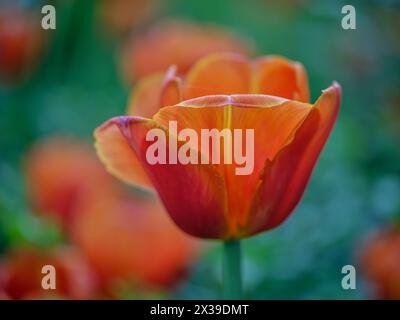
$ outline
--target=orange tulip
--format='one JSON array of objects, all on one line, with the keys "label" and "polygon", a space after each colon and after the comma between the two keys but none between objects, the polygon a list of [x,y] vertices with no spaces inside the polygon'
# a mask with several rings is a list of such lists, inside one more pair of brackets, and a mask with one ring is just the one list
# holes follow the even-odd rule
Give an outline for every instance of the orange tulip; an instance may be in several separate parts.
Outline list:
[{"label": "orange tulip", "polygon": [[[199,61],[189,72],[184,80],[176,77],[171,70],[163,81],[157,76],[144,82],[134,97],[128,113],[140,116],[126,116],[110,119],[95,131],[98,154],[111,173],[125,181],[150,188],[155,187],[167,210],[177,225],[189,234],[203,238],[238,239],[256,234],[276,227],[286,219],[298,203],[304,191],[314,166],[335,122],[341,100],[341,88],[335,83],[323,93],[314,105],[307,103],[309,96],[305,71],[301,65],[279,57],[267,57],[251,62],[241,56],[226,54],[217,54]],[[171,121],[176,121],[178,132],[189,127],[200,137],[202,129],[253,129],[255,146],[254,155],[254,171],[248,175],[236,175],[237,164],[184,164],[178,163],[150,164],[146,157],[147,150],[152,144],[146,137],[149,131],[156,128],[166,134],[165,149],[169,150],[171,138],[176,138],[168,130]],[[180,140],[178,146],[189,144],[189,149],[200,159],[205,152],[189,142]],[[212,158],[211,150],[206,150],[208,158]],[[166,106],[153,115],[160,106]]]},{"label": "orange tulip", "polygon": [[377,296],[384,299],[400,299],[400,231],[393,229],[382,232],[371,239],[364,249],[361,261],[364,270],[367,276],[374,286]]},{"label": "orange tulip", "polygon": [[4,6],[0,8],[0,77],[8,81],[18,79],[27,73],[36,63],[43,46],[43,36],[39,18],[35,15],[29,12],[25,12],[17,7]]},{"label": "orange tulip", "polygon": [[[44,298],[85,299],[92,297],[96,289],[96,282],[94,277],[85,261],[77,252],[70,248],[64,248],[56,250],[44,251],[36,249],[24,249],[20,248],[13,251],[8,254],[0,266],[3,271],[3,280],[0,284],[0,292],[3,292],[4,297],[11,299],[40,299]],[[42,280],[45,275],[41,272],[44,265],[51,265],[55,267],[56,275],[55,289],[44,289],[42,286]]]},{"label": "orange tulip", "polygon": [[140,78],[155,72],[165,71],[170,65],[176,64],[179,74],[186,73],[198,59],[215,52],[222,52],[229,51],[243,54],[247,54],[251,52],[251,45],[243,39],[222,28],[211,26],[204,26],[182,21],[167,21],[158,25],[142,36],[134,37],[126,43],[122,57],[122,68],[126,79],[131,82],[136,78]]}]

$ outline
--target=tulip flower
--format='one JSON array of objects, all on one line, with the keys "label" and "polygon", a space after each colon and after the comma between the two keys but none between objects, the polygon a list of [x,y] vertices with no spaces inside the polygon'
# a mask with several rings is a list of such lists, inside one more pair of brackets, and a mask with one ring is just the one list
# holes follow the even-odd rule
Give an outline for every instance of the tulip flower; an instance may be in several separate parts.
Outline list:
[{"label": "tulip flower", "polygon": [[364,271],[374,287],[375,293],[379,298],[386,299],[400,299],[400,233],[398,229],[393,228],[379,233],[369,240],[363,250],[361,261]]},{"label": "tulip flower", "polygon": [[[95,278],[84,258],[75,250],[71,248],[59,248],[56,250],[42,250],[30,248],[18,248],[8,253],[0,264],[0,267],[2,271],[3,279],[0,283],[0,298],[2,291],[4,298],[12,299],[33,299],[52,298],[75,299],[87,299],[93,296],[97,285]],[[42,281],[46,274],[42,272],[42,268],[47,265],[52,265],[55,269],[55,289],[50,289],[46,290],[42,285]]]},{"label": "tulip flower", "polygon": [[126,42],[122,52],[122,69],[126,79],[131,83],[134,79],[138,79],[156,72],[165,71],[170,65],[175,64],[179,74],[186,73],[193,65],[196,61],[205,56],[212,53],[229,51],[244,54],[248,54],[252,51],[251,46],[246,40],[220,27],[196,25],[190,22],[169,20],[161,23],[151,29],[143,35],[136,36]]},{"label": "tulip flower", "polygon": [[30,71],[37,61],[43,46],[44,41],[39,17],[30,12],[24,11],[16,6],[4,5],[0,7],[0,78],[10,82],[19,79]]},{"label": "tulip flower", "polygon": [[75,140],[62,138],[55,138],[35,145],[26,158],[26,170],[29,199],[35,210],[58,221],[65,229],[67,235],[83,254],[100,279],[102,286],[107,291],[121,280],[132,282],[139,289],[153,290],[167,289],[177,284],[189,268],[197,251],[197,245],[194,240],[178,229],[168,217],[158,199],[152,196],[144,197],[134,192],[125,191],[117,180],[108,174],[96,157],[95,153],[85,144]]},{"label": "tulip flower", "polygon": [[[237,263],[227,263],[227,278],[238,272],[239,240],[279,226],[292,212],[300,200],[315,164],[336,120],[341,98],[341,87],[335,83],[324,91],[314,104],[308,103],[309,96],[305,70],[300,64],[275,56],[257,59],[253,63],[240,56],[227,54],[217,54],[199,61],[188,73],[185,79],[180,79],[170,70],[161,84],[156,77],[141,87],[128,111],[135,116],[123,116],[110,119],[95,131],[96,145],[100,157],[110,172],[125,181],[148,188],[155,188],[173,220],[182,230],[196,237],[226,240],[226,259]],[[190,128],[196,137],[202,136],[202,129],[254,130],[254,170],[248,175],[237,175],[238,163],[180,163],[169,153],[167,163],[148,163],[148,149],[154,146],[148,133],[163,132],[167,138],[161,141],[166,150],[174,149],[173,141],[177,140],[176,133]],[[178,138],[178,148],[186,148],[195,159],[203,158],[212,159],[214,153],[223,155],[222,143],[216,148],[203,149],[191,139]],[[176,131],[171,132],[170,123],[176,123]],[[231,150],[234,142],[223,142]],[[153,97],[158,97],[158,107],[165,106],[158,110]],[[237,282],[231,290],[240,291]]]}]

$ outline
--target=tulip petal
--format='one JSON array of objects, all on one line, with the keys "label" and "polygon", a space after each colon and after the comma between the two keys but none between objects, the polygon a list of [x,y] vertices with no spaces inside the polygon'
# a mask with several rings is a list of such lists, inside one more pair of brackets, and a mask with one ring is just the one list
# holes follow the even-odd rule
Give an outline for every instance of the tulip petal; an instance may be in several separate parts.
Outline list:
[{"label": "tulip petal", "polygon": [[139,160],[132,151],[130,146],[125,137],[121,135],[121,132],[115,124],[120,122],[119,118],[112,118],[101,126],[95,130],[95,146],[100,159],[105,165],[108,171],[123,181],[130,184],[149,190],[153,190],[153,185],[143,169]]},{"label": "tulip petal", "polygon": [[[170,67],[167,71],[161,87],[160,98],[160,106],[167,106],[174,105],[182,101],[181,84],[181,80],[176,75],[177,69],[175,65]],[[155,114],[154,112],[151,116]]]},{"label": "tulip petal", "polygon": [[340,104],[341,96],[341,89],[339,85],[334,83],[331,87],[325,90],[314,106],[308,117],[297,131],[292,141],[276,155],[275,159],[267,161],[261,183],[254,197],[251,209],[248,216],[251,221],[246,222],[251,226],[248,231],[248,235],[274,228],[284,221],[295,207],[300,200],[311,175],[313,169],[323,147],[331,131],[336,120]]},{"label": "tulip petal", "polygon": [[[264,167],[266,159],[273,159],[278,152],[291,140],[295,130],[304,121],[311,109],[311,105],[264,95],[238,95],[226,96],[218,95],[199,98],[183,102],[176,106],[162,108],[153,118],[163,126],[168,126],[169,121],[176,121],[178,132],[186,128],[194,129],[200,138],[205,130],[218,129],[220,133],[225,128],[231,129],[231,133],[238,128],[242,139],[241,150],[237,150],[234,141],[230,146],[230,154],[232,154],[232,164],[225,163],[224,144],[224,139],[220,139],[220,149],[217,158],[221,161],[217,164],[212,164],[224,179],[225,186],[228,195],[229,237],[237,237],[240,232],[238,222],[243,220],[249,209],[253,195],[258,185],[260,175]],[[249,130],[254,132],[254,153],[246,149],[247,134]],[[201,149],[201,154],[208,159],[212,159],[214,150],[204,150],[199,144],[191,147],[197,150]],[[246,163],[237,165],[236,159],[239,155],[246,155]],[[247,166],[246,172],[241,175],[238,174],[238,169]]]},{"label": "tulip petal", "polygon": [[165,77],[164,73],[157,73],[146,77],[137,83],[131,97],[128,107],[127,114],[133,116],[140,116],[150,118],[159,110],[161,106],[160,101],[161,92]]},{"label": "tulip petal", "polygon": [[[97,143],[101,158],[106,164],[111,172],[125,180],[131,182],[136,178],[136,171],[131,169],[140,162],[157,190],[160,197],[175,223],[183,230],[192,235],[204,238],[224,238],[227,231],[225,201],[226,197],[223,180],[211,165],[179,164],[150,164],[146,156],[147,150],[154,142],[145,140],[149,129],[161,129],[167,136],[165,150],[169,149],[168,132],[154,121],[138,117],[118,117],[108,121],[96,131]],[[118,145],[120,149],[103,152],[108,145]]]},{"label": "tulip petal", "polygon": [[209,95],[226,94],[241,94],[248,93],[250,89],[251,68],[249,62],[243,57],[241,55],[229,53],[218,53],[206,57],[197,62],[187,75],[184,92],[184,99],[188,100],[192,98]]},{"label": "tulip petal", "polygon": [[261,94],[273,95],[303,102],[309,102],[309,93],[307,76],[304,68],[301,63],[291,61],[282,57],[276,56],[267,56],[267,57],[256,60],[253,65],[253,71],[254,69],[252,93]]}]

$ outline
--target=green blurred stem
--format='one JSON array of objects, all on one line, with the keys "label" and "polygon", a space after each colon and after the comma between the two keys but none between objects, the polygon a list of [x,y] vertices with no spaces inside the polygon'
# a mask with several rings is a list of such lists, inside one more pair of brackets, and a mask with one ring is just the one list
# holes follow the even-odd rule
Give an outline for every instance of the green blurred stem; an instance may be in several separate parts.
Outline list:
[{"label": "green blurred stem", "polygon": [[223,295],[224,299],[241,299],[242,293],[242,282],[241,259],[241,245],[240,240],[230,240],[224,242],[223,249]]}]

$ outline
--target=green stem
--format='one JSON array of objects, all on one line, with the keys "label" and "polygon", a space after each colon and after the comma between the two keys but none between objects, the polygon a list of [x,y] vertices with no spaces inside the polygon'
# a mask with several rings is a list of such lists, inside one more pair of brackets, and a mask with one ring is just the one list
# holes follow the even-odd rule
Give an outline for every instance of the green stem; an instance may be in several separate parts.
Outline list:
[{"label": "green stem", "polygon": [[242,291],[242,287],[241,260],[241,245],[240,240],[230,240],[224,242],[223,257],[223,291],[224,299],[241,299]]}]

